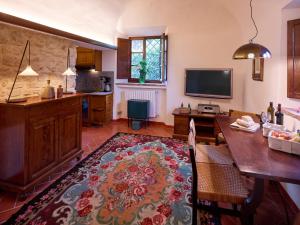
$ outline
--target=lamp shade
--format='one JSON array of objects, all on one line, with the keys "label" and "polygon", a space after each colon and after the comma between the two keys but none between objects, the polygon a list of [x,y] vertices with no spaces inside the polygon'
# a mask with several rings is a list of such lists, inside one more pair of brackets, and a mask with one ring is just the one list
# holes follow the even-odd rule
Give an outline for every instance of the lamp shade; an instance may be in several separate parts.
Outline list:
[{"label": "lamp shade", "polygon": [[253,43],[250,42],[250,43],[243,45],[236,50],[233,55],[233,59],[246,59],[263,58],[271,58],[271,52],[265,47],[259,44]]},{"label": "lamp shade", "polygon": [[76,73],[73,71],[72,70],[69,66],[64,73],[61,74],[64,76],[76,76]]},{"label": "lamp shade", "polygon": [[17,75],[21,76],[38,76],[38,73],[35,72],[30,65],[27,65],[27,66],[22,72]]}]

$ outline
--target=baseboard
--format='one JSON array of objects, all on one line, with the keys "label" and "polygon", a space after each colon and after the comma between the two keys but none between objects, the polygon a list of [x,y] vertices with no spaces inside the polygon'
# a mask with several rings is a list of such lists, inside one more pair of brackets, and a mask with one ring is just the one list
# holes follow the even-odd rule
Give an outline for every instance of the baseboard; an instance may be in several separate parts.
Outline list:
[{"label": "baseboard", "polygon": [[284,200],[287,204],[292,213],[294,213],[296,215],[300,210],[296,204],[285,189],[282,185],[283,184],[279,183],[279,190]]},{"label": "baseboard", "polygon": [[[172,128],[175,126],[165,124],[164,122],[153,121],[149,121],[150,126],[151,124],[154,125],[160,125]],[[127,123],[128,119],[126,118],[119,118],[117,119],[112,120],[115,121],[126,121]]]}]

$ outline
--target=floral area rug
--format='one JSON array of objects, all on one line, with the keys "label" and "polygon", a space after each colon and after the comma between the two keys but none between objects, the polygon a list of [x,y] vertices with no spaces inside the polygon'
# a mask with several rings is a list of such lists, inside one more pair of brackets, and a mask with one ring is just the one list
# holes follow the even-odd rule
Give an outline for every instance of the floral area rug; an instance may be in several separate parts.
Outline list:
[{"label": "floral area rug", "polygon": [[26,205],[6,223],[11,224],[81,224],[139,224],[143,225],[154,224],[191,224],[191,207],[189,198],[191,194],[191,169],[187,146],[183,143],[174,139],[119,133],[105,143],[101,148],[97,150],[40,195]]},{"label": "floral area rug", "polygon": [[192,223],[191,188],[192,171],[188,153],[188,146],[183,142],[175,139],[149,136],[118,133],[61,178],[23,207],[5,223],[10,224],[51,225],[59,224],[82,225],[111,224],[115,225],[122,224],[152,225],[169,224],[184,225]]}]

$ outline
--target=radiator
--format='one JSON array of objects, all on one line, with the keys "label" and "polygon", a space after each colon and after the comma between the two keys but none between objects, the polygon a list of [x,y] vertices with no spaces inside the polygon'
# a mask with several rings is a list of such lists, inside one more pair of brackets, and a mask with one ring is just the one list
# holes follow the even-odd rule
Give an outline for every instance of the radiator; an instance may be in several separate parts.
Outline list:
[{"label": "radiator", "polygon": [[150,100],[150,111],[149,116],[153,118],[158,116],[159,115],[158,108],[158,91],[154,90],[126,90],[125,93],[125,98],[126,102],[131,99],[137,99]]}]

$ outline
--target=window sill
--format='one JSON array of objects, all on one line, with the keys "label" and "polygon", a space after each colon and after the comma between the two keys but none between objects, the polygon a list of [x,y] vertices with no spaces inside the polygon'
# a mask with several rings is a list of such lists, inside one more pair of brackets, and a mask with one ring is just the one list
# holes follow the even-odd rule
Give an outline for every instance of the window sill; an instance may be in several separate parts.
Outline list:
[{"label": "window sill", "polygon": [[165,83],[143,83],[145,84],[137,83],[131,83],[127,82],[129,83],[116,83],[116,87],[117,86],[121,88],[128,88],[145,89],[165,89],[167,88],[167,84]]}]

